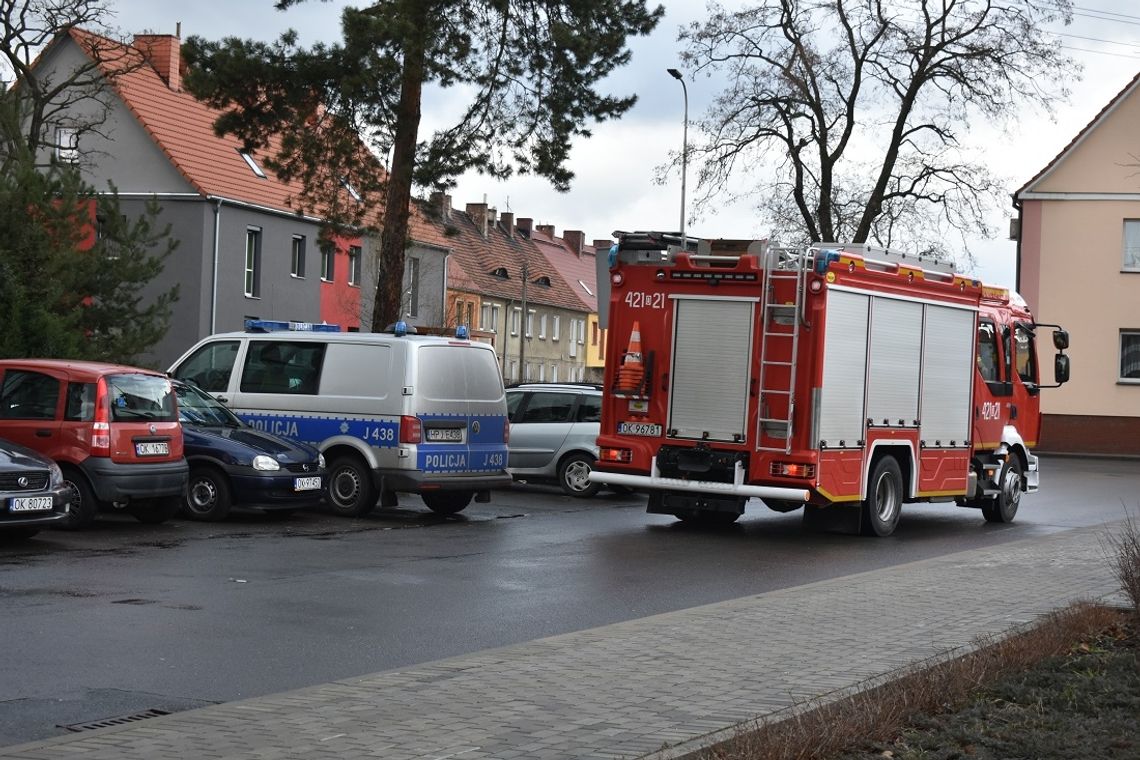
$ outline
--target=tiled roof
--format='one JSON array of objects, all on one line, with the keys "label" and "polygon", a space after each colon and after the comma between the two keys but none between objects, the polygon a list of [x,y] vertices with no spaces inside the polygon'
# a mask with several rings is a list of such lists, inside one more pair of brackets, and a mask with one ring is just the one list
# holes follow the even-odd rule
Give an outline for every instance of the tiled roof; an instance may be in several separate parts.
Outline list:
[{"label": "tiled roof", "polygon": [[[115,89],[126,106],[178,171],[195,190],[203,195],[216,196],[284,211],[297,211],[302,186],[299,181],[285,182],[277,178],[271,169],[262,165],[267,178],[259,178],[240,155],[242,144],[236,137],[215,135],[214,123],[222,113],[193,97],[189,92],[170,88],[155,68],[149,65],[139,65],[142,54],[136,49],[80,29],[71,29],[70,36],[87,53],[95,47],[105,52],[112,45],[124,52],[109,62],[104,54],[97,57],[106,73],[121,72],[111,80]],[[280,139],[270,140],[270,153],[280,148]]]},{"label": "tiled roof", "polygon": [[553,237],[540,230],[535,230],[532,234],[532,239],[552,267],[558,271],[573,293],[581,303],[583,309],[589,312],[597,312],[595,254],[595,249],[589,245],[584,245],[580,256],[564,238]]},{"label": "tiled roof", "polygon": [[1138,72],[1121,91],[1114,96],[1073,138],[1052,160],[1013,194],[1015,198],[1028,190],[1040,180],[1052,171],[1070,151],[1083,141],[1118,104],[1126,97],[1129,92],[1140,85],[1140,72]]},{"label": "tiled roof", "polygon": [[[517,229],[512,237],[499,221],[489,225],[485,238],[470,214],[454,209],[445,221],[436,208],[426,201],[417,201],[419,218],[428,221],[452,251],[449,267],[448,287],[506,300],[520,301],[522,293],[522,265],[526,262],[528,275],[527,296],[528,303],[578,311],[588,311],[556,268],[552,266],[530,238]],[[493,276],[492,271],[505,270],[508,278]],[[550,286],[538,284],[549,279]]]}]

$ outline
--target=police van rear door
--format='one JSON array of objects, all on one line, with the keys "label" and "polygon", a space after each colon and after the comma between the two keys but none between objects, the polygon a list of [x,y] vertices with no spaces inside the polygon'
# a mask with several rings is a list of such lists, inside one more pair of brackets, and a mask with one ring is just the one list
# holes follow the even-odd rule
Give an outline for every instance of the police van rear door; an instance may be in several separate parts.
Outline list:
[{"label": "police van rear door", "polygon": [[481,344],[452,341],[420,344],[416,353],[414,385],[414,411],[422,426],[421,442],[417,449],[417,469],[434,474],[470,474],[503,472],[506,465],[506,401],[502,382],[493,350]]}]

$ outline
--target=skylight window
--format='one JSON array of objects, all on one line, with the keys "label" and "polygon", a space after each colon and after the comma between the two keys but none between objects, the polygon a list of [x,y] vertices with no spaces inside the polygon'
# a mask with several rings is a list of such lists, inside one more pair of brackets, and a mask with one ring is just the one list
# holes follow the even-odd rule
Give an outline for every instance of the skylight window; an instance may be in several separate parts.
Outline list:
[{"label": "skylight window", "polygon": [[238,150],[239,154],[255,175],[260,178],[266,179],[267,175],[254,158],[250,152]]},{"label": "skylight window", "polygon": [[344,188],[355,201],[360,202],[362,201],[362,197],[352,184],[350,184],[346,178],[342,178],[341,182]]},{"label": "skylight window", "polygon": [[595,295],[586,283],[579,278],[578,282],[585,291],[591,296]]}]

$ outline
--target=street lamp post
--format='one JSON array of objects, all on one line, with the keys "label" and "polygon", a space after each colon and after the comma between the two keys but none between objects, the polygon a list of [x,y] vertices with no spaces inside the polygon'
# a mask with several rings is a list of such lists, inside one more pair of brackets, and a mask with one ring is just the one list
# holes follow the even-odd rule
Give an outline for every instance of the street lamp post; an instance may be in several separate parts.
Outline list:
[{"label": "street lamp post", "polygon": [[687,151],[687,128],[688,116],[687,87],[680,71],[674,68],[666,69],[670,75],[681,83],[683,89],[684,105],[683,141],[682,158],[682,172],[680,230],[683,247],[685,244],[685,211],[686,189]]}]

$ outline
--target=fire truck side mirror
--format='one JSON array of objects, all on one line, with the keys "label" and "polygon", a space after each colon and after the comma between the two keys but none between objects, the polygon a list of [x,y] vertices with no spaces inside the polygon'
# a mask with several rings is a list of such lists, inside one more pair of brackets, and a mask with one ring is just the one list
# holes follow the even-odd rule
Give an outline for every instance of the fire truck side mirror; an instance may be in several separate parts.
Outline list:
[{"label": "fire truck side mirror", "polygon": [[1067,331],[1062,329],[1058,329],[1053,331],[1053,341],[1055,348],[1059,351],[1063,351],[1069,348],[1069,335]]},{"label": "fire truck side mirror", "polygon": [[1069,356],[1062,354],[1055,355],[1054,367],[1055,383],[1059,385],[1068,382],[1070,375],[1070,365]]}]

